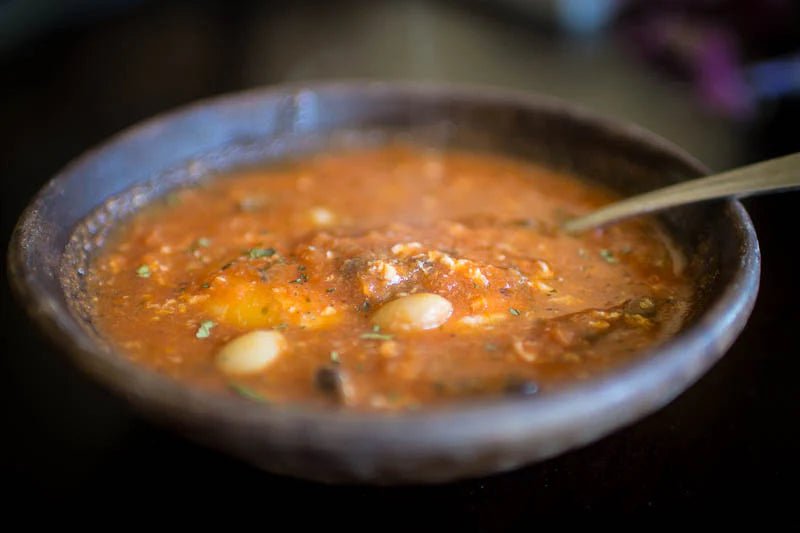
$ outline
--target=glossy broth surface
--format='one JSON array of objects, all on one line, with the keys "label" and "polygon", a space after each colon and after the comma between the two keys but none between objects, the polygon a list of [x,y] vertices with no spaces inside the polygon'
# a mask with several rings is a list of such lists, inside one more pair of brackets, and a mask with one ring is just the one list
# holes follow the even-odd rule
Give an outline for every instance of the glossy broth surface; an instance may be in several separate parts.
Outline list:
[{"label": "glossy broth surface", "polygon": [[486,395],[536,395],[607,371],[676,333],[686,315],[692,292],[683,259],[655,220],[643,218],[574,237],[557,231],[559,221],[615,200],[607,190],[523,161],[486,153],[430,150],[400,143],[381,147],[318,154],[285,166],[244,169],[180,190],[138,212],[116,230],[93,261],[87,279],[94,325],[132,360],[183,382],[256,401],[342,405],[360,409],[408,409]]}]

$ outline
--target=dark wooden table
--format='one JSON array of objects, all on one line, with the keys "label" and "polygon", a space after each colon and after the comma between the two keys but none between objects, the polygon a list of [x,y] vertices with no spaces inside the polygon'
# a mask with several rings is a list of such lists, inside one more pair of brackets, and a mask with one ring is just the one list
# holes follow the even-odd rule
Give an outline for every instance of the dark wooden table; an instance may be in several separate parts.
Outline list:
[{"label": "dark wooden table", "polygon": [[[763,250],[762,289],[750,324],[724,359],[697,384],[663,410],[590,446],[537,465],[503,475],[441,486],[396,488],[330,487],[269,475],[181,439],[141,421],[120,402],[78,375],[38,336],[11,298],[4,275],[2,291],[2,355],[0,359],[0,483],[12,490],[3,496],[4,508],[13,511],[35,502],[42,513],[57,508],[84,518],[87,505],[143,516],[160,510],[194,518],[210,512],[260,515],[267,525],[289,518],[303,524],[379,527],[384,523],[425,529],[437,523],[468,530],[534,529],[541,518],[626,511],[735,513],[790,511],[797,497],[800,346],[800,269],[797,265],[799,194],[749,200]],[[661,84],[640,65],[630,64],[606,41],[594,42],[590,53],[504,18],[453,7],[379,8],[370,13],[363,3],[346,2],[316,18],[307,16],[305,3],[267,13],[252,4],[180,3],[146,5],[109,17],[51,31],[3,53],[0,123],[2,190],[2,246],[5,251],[14,221],[36,190],[67,161],[116,131],[150,115],[198,98],[259,83],[307,77],[366,75],[466,79],[550,91],[653,127],[719,166],[800,150],[797,101],[747,126],[733,126],[696,112],[687,94],[667,91],[650,114],[643,100],[660,98],[645,88]],[[326,56],[320,42],[330,37],[330,18],[360,16],[374,24],[387,15],[386,9],[401,9],[398,25],[428,24],[428,39],[442,51],[455,39],[487,38],[494,48],[473,60],[482,65],[470,79],[468,67],[426,63],[413,51],[414,38],[377,49],[383,63],[358,48],[339,47],[340,55]],[[587,89],[598,72],[581,70],[591,67],[610,77],[603,84],[630,88],[625,96]],[[516,68],[532,51],[523,47],[532,45],[536,58],[527,75]],[[459,26],[454,36],[435,30]],[[572,69],[551,73],[555,63]],[[380,31],[357,39],[380,39]],[[293,27],[305,39],[291,40]]]}]

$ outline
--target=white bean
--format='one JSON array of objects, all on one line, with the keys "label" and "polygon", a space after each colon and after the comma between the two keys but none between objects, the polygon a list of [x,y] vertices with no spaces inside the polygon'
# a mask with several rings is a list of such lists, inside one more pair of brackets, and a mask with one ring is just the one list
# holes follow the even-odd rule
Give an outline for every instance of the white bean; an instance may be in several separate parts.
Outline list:
[{"label": "white bean", "polygon": [[218,353],[216,359],[216,365],[219,370],[228,375],[243,375],[257,373],[271,365],[286,348],[287,344],[285,338],[280,332],[271,330],[256,330],[240,336],[227,343]]},{"label": "white bean", "polygon": [[383,305],[373,316],[373,323],[386,330],[393,331],[418,331],[436,328],[445,323],[453,313],[453,306],[446,298],[432,293],[418,293],[398,298]]}]

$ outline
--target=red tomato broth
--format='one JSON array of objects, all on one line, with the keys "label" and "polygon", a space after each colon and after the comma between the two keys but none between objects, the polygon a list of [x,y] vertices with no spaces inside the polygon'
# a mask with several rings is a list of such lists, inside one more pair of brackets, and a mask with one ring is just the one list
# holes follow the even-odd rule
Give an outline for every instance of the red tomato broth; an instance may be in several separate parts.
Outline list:
[{"label": "red tomato broth", "polygon": [[[174,193],[167,200],[146,207],[118,227],[94,260],[87,276],[94,325],[132,360],[182,382],[276,403],[294,402],[340,404],[359,409],[405,409],[473,397],[506,394],[537,394],[609,371],[675,334],[686,316],[693,291],[683,260],[654,218],[640,218],[578,236],[565,235],[556,228],[563,217],[585,213],[616,198],[611,192],[567,175],[512,158],[477,152],[430,150],[403,144],[390,144],[384,147],[316,154],[290,166],[242,169]],[[452,312],[440,326],[422,330],[375,329],[375,314],[389,302],[417,293],[442,295],[452,306]],[[262,370],[232,376],[221,370],[218,354],[228,342],[252,330],[276,330],[285,344],[280,354]]]}]

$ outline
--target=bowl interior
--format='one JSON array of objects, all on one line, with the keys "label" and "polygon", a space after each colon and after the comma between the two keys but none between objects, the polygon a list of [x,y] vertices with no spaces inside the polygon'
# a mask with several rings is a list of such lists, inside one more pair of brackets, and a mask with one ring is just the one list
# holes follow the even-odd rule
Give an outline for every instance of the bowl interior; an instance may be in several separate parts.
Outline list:
[{"label": "bowl interior", "polygon": [[443,480],[505,469],[588,442],[661,406],[690,384],[721,355],[743,326],[753,302],[758,282],[758,248],[748,217],[737,202],[719,202],[671,210],[661,217],[685,252],[699,292],[681,335],[633,364],[606,377],[542,399],[467,403],[432,412],[391,416],[288,408],[274,409],[250,406],[183,387],[126,362],[93,330],[87,311],[83,277],[88,261],[115,222],[167,190],[240,164],[279,159],[334,146],[380,142],[390,135],[429,146],[486,150],[517,156],[596,181],[624,193],[636,193],[700,175],[706,169],[672,145],[637,128],[600,118],[557,101],[495,90],[422,85],[352,83],[255,91],[201,103],[150,121],[121,134],[69,166],[40,192],[16,227],[9,258],[12,283],[30,313],[78,365],[103,384],[125,395],[137,409],[198,439],[224,449],[271,470],[324,480],[390,482]]}]

